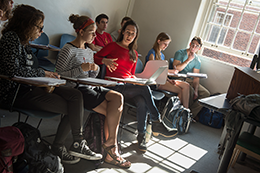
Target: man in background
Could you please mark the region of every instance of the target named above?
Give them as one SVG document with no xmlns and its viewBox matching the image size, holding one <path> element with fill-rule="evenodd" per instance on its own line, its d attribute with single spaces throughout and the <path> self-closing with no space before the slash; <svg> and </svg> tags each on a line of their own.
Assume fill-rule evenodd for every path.
<svg viewBox="0 0 260 173">
<path fill-rule="evenodd" d="M 105 31 L 108 25 L 109 18 L 108 17 L 106 14 L 101 14 L 97 16 L 95 20 L 97 28 L 96 33 L 95 31 L 96 36 L 93 42 L 89 46 L 93 51 L 97 51 L 97 52 L 107 45 L 108 43 L 112 42 L 112 38 L 110 34 L 106 32 Z"/>
<path fill-rule="evenodd" d="M 187 49 L 182 49 L 177 51 L 174 56 L 173 66 L 181 73 L 187 74 L 189 72 L 196 73 L 200 73 L 201 63 L 199 56 L 195 53 L 200 50 L 203 44 L 203 42 L 201 38 L 196 36 L 191 40 L 190 45 L 191 46 Z M 189 108 L 191 109 L 192 115 L 195 120 L 199 120 L 197 115 L 201 109 L 202 107 L 198 102 L 197 100 L 202 98 L 209 97 L 210 95 L 209 91 L 199 83 L 199 79 L 198 77 L 195 77 L 191 78 L 187 78 L 186 80 L 190 85 L 190 99 Z"/>
</svg>

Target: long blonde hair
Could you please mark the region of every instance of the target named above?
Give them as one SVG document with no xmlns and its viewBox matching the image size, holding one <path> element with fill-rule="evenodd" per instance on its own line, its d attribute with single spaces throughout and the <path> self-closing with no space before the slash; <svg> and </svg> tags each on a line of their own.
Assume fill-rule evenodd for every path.
<svg viewBox="0 0 260 173">
<path fill-rule="evenodd" d="M 161 60 L 161 58 L 160 53 L 158 40 L 162 41 L 171 40 L 171 38 L 167 33 L 163 32 L 161 32 L 157 37 L 153 46 L 153 48 L 155 51 L 155 60 Z"/>
</svg>

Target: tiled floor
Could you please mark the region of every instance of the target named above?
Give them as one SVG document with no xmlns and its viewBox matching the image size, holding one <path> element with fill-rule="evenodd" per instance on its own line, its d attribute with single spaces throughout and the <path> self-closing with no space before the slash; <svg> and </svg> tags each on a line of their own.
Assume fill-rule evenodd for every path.
<svg viewBox="0 0 260 173">
<path fill-rule="evenodd" d="M 156 173 L 161 172 L 188 173 L 192 170 L 196 170 L 200 173 L 215 173 L 217 170 L 219 162 L 217 151 L 217 147 L 222 130 L 223 129 L 216 129 L 205 126 L 199 123 L 192 123 L 190 129 L 189 133 L 182 135 L 178 135 L 171 138 L 165 138 L 160 136 L 156 137 L 152 137 L 148 144 L 148 148 L 147 152 L 143 154 L 138 151 L 136 136 L 133 129 L 129 127 L 130 132 L 126 130 L 122 130 L 121 138 L 123 157 L 131 161 L 132 165 L 129 169 L 125 170 L 106 164 L 102 164 L 98 166 L 94 164 L 98 162 L 83 160 L 83 159 L 78 163 L 74 165 L 64 165 L 66 173 L 84 173 L 88 172 L 93 173 L 99 173 L 103 172 L 114 173 L 122 173 L 127 172 L 131 173 L 135 172 L 142 173 Z M 60 120 L 60 117 L 49 119 L 44 119 L 39 129 L 40 129 L 42 136 L 43 136 L 55 133 L 58 124 Z M 0 110 L 0 115 L 5 115 L 5 118 L 2 118 L 2 126 L 8 126 L 17 121 L 17 115 L 18 114 Z M 237 163 L 234 168 L 230 168 L 229 173 L 243 173 L 248 172 L 253 173 L 260 172 Z M 38 119 L 36 118 L 30 118 L 29 123 L 36 126 Z M 126 115 L 125 121 L 135 118 L 133 116 L 124 114 Z M 69 146 L 71 141 L 71 135 L 66 141 L 66 146 Z M 53 137 L 46 138 L 46 141 L 53 142 Z M 250 162 L 249 166 L 252 167 L 255 165 Z"/>
</svg>

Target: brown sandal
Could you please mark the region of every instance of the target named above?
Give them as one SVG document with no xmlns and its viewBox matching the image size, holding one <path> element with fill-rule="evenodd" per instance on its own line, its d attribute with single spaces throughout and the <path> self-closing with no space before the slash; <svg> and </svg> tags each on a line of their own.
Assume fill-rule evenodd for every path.
<svg viewBox="0 0 260 173">
<path fill-rule="evenodd" d="M 112 153 L 112 149 L 116 147 L 115 145 L 108 146 L 108 147 L 103 144 L 102 146 L 106 152 L 110 155 L 113 160 L 110 161 L 106 159 L 104 160 L 105 162 L 106 163 L 121 167 L 122 168 L 130 168 L 131 164 L 131 162 L 128 161 L 119 156 L 116 155 Z M 122 165 L 125 163 L 128 162 L 130 163 L 130 165 Z M 120 161 L 120 160 L 117 159 L 121 159 L 119 158 L 124 159 Z"/>
</svg>

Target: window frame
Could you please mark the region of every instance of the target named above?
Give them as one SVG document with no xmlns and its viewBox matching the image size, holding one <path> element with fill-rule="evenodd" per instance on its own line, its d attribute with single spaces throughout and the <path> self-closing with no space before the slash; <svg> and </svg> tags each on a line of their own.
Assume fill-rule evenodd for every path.
<svg viewBox="0 0 260 173">
<path fill-rule="evenodd" d="M 242 13 L 239 19 L 239 23 L 237 24 L 236 28 L 230 27 L 230 24 L 227 26 L 224 25 L 225 19 L 223 21 L 221 25 L 217 24 L 218 23 L 212 24 L 215 22 L 210 22 L 215 20 L 215 14 L 216 14 L 221 11 L 217 11 L 217 2 L 222 0 L 211 0 L 209 3 L 206 13 L 206 14 L 203 19 L 202 28 L 200 32 L 200 36 L 201 34 L 203 41 L 204 39 L 204 44 L 202 48 L 197 54 L 202 55 L 204 48 L 208 48 L 213 50 L 216 51 L 226 52 L 228 54 L 232 55 L 249 60 L 252 60 L 254 54 L 258 53 L 258 51 L 260 44 L 260 39 L 259 39 L 255 50 L 253 54 L 249 52 L 254 36 L 256 35 L 260 38 L 260 33 L 256 33 L 257 26 L 260 25 L 260 12 L 258 12 L 250 10 L 246 10 L 246 8 L 250 2 L 249 0 L 245 0 L 245 2 L 243 8 L 236 8 L 238 9 L 232 8 L 233 9 L 238 10 Z M 220 30 L 223 28 L 235 30 L 235 33 L 231 43 L 229 47 L 228 47 L 223 44 L 217 44 L 218 41 L 221 34 L 221 32 L 219 32 L 216 40 L 215 43 L 210 42 L 206 41 L 211 31 L 207 31 L 209 26 L 214 26 L 212 25 L 220 26 Z M 257 14 L 257 19 L 252 31 L 247 31 L 240 29 L 239 28 L 243 18 L 244 13 L 249 13 Z M 245 33 L 250 33 L 250 37 L 249 40 L 250 44 L 247 45 L 245 51 L 238 50 L 234 48 L 233 47 L 236 38 L 239 31 Z M 228 4 L 228 5 L 224 6 L 225 10 L 225 16 L 224 18 L 226 18 L 226 14 L 229 14 L 228 11 L 229 10 L 228 6 L 231 3 L 235 1 L 239 1 L 240 2 L 244 0 L 227 0 Z M 232 16 L 231 20 L 231 22 L 233 18 Z M 225 42 L 225 37 L 224 40 Z"/>
</svg>

